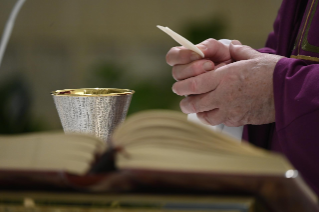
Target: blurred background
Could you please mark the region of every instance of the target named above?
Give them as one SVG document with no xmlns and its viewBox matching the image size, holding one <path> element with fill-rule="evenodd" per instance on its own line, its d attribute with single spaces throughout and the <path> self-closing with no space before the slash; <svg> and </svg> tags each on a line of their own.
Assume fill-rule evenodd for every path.
<svg viewBox="0 0 319 212">
<path fill-rule="evenodd" d="M 168 26 L 194 43 L 198 43 L 208 38 L 220 39 L 224 38 L 240 40 L 244 44 L 257 48 L 263 47 L 281 3 L 280 0 L 164 0 L 27 0 L 19 14 L 0 69 L 0 134 L 8 134 L 47 130 L 62 129 L 50 92 L 57 89 L 95 87 L 110 87 L 127 88 L 136 90 L 128 113 L 133 113 L 141 110 L 155 108 L 166 108 L 179 110 L 179 101 L 182 99 L 171 92 L 171 87 L 174 82 L 171 76 L 171 69 L 165 62 L 165 55 L 170 48 L 178 44 L 158 29 L 156 25 Z M 12 0 L 0 0 L 0 28 L 2 33 L 7 19 L 16 1 Z"/>
</svg>

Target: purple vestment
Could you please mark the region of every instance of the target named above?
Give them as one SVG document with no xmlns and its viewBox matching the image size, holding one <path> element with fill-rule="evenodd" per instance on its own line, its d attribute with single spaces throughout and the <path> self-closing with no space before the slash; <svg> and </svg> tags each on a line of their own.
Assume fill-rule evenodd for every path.
<svg viewBox="0 0 319 212">
<path fill-rule="evenodd" d="M 258 146 L 282 153 L 287 156 L 296 169 L 299 171 L 305 180 L 316 193 L 319 197 L 319 9 L 318 0 L 283 0 L 283 1 L 274 25 L 274 32 L 269 35 L 265 48 L 259 49 L 260 52 L 281 55 L 287 57 L 280 60 L 275 67 L 273 78 L 274 94 L 276 117 L 275 123 L 262 125 L 249 125 L 245 126 L 243 138 Z"/>
</svg>

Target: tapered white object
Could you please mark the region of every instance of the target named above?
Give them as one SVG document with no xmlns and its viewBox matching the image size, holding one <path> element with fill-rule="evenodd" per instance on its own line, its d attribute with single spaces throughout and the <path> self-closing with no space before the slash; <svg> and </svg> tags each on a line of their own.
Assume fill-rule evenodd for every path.
<svg viewBox="0 0 319 212">
<path fill-rule="evenodd" d="M 188 40 L 172 30 L 170 28 L 157 25 L 157 27 L 170 36 L 177 42 L 181 45 L 188 49 L 189 49 L 197 53 L 203 58 L 205 57 L 204 53 L 195 45 Z"/>
</svg>

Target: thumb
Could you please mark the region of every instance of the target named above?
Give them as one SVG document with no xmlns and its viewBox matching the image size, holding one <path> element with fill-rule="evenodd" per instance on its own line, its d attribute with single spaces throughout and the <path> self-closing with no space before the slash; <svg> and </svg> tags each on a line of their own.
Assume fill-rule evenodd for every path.
<svg viewBox="0 0 319 212">
<path fill-rule="evenodd" d="M 254 58 L 258 57 L 258 55 L 261 54 L 257 51 L 248 46 L 244 45 L 242 45 L 239 41 L 235 40 L 233 40 L 230 44 L 229 49 L 231 57 L 236 61 L 253 59 Z"/>
</svg>

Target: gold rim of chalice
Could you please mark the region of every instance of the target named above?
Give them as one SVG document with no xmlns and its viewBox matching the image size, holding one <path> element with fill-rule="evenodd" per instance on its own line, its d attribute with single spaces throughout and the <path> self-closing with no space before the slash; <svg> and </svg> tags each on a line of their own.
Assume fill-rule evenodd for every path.
<svg viewBox="0 0 319 212">
<path fill-rule="evenodd" d="M 117 96 L 130 95 L 134 93 L 135 91 L 128 89 L 108 88 L 81 88 L 79 89 L 66 89 L 53 91 L 52 90 L 51 95 L 58 96 L 83 96 L 87 97 L 94 96 Z"/>
</svg>

